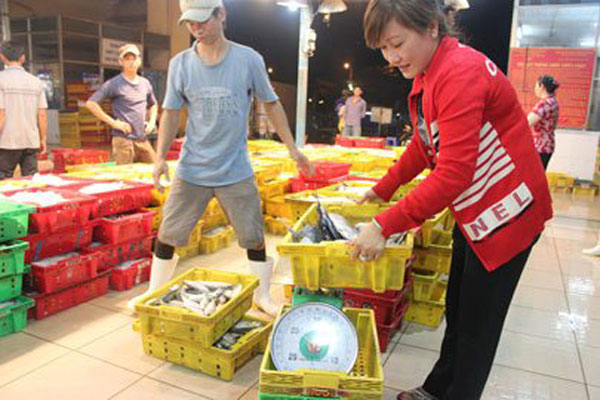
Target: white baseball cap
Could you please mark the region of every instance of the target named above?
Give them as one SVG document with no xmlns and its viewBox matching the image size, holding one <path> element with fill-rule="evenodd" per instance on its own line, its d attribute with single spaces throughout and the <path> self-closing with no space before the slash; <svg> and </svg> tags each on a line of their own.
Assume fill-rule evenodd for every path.
<svg viewBox="0 0 600 400">
<path fill-rule="evenodd" d="M 223 6 L 222 0 L 180 0 L 180 7 L 182 14 L 179 20 L 179 24 L 187 20 L 203 23 L 210 18 L 215 8 Z"/>
<path fill-rule="evenodd" d="M 118 48 L 119 56 L 119 58 L 123 59 L 127 54 L 133 54 L 137 57 L 141 57 L 141 53 L 138 47 L 134 44 L 126 44 Z"/>
</svg>

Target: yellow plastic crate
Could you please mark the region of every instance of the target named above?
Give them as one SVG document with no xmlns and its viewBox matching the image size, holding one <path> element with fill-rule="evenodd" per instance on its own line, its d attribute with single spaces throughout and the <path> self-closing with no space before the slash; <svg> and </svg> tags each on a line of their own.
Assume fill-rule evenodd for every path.
<svg viewBox="0 0 600 400">
<path fill-rule="evenodd" d="M 170 192 L 171 187 L 169 186 L 164 187 L 164 188 L 163 192 L 161 192 L 155 187 L 153 187 L 151 191 L 152 197 L 151 205 L 161 206 L 165 203 L 168 196 Z"/>
<path fill-rule="evenodd" d="M 273 161 L 253 161 L 253 168 L 256 181 L 259 186 L 264 184 L 269 181 L 277 179 L 283 168 L 283 164 Z"/>
<path fill-rule="evenodd" d="M 431 300 L 427 301 L 412 301 L 404 318 L 407 321 L 413 322 L 431 327 L 436 328 L 440 325 L 444 317 L 445 308 L 446 286 L 438 282 L 434 287 Z"/>
<path fill-rule="evenodd" d="M 376 157 L 365 155 L 358 155 L 353 158 L 346 162 L 352 163 L 350 171 L 353 172 L 368 172 L 373 170 L 378 167 L 378 162 Z"/>
<path fill-rule="evenodd" d="M 283 178 L 275 178 L 277 179 L 267 181 L 259 186 L 259 191 L 263 202 L 270 198 L 282 195 L 288 192 L 290 188 L 289 179 Z"/>
<path fill-rule="evenodd" d="M 444 229 L 450 210 L 446 209 L 439 213 L 422 224 L 415 238 L 415 244 L 425 248 L 429 246 L 432 242 L 433 229 Z"/>
<path fill-rule="evenodd" d="M 24 189 L 33 188 L 43 187 L 46 185 L 34 183 L 29 180 L 11 179 L 0 180 L 0 192 L 5 192 Z"/>
<path fill-rule="evenodd" d="M 293 225 L 293 221 L 290 219 L 284 219 L 268 216 L 263 217 L 265 222 L 267 232 L 274 235 L 278 235 L 282 236 L 287 234 L 289 230 Z"/>
<path fill-rule="evenodd" d="M 376 184 L 375 182 L 363 181 L 346 181 L 341 183 L 316 190 L 317 194 L 325 196 L 340 196 L 347 197 L 355 199 L 359 199 L 369 190 Z"/>
<path fill-rule="evenodd" d="M 592 199 L 596 196 L 598 189 L 596 186 L 581 186 L 575 185 L 572 190 L 572 195 L 574 198 L 577 197 L 587 197 L 591 199 Z"/>
<path fill-rule="evenodd" d="M 413 269 L 412 275 L 414 280 L 413 285 L 413 300 L 418 301 L 427 301 L 431 300 L 434 287 L 438 281 L 441 273 L 437 272 L 424 270 Z"/>
<path fill-rule="evenodd" d="M 383 292 L 387 290 L 401 290 L 404 283 L 405 268 L 407 260 L 411 257 L 413 245 L 413 236 L 409 234 L 404 244 L 397 246 L 390 246 L 386 247 L 381 257 L 375 261 L 350 261 L 352 249 L 346 241 L 328 242 L 323 242 L 316 244 L 294 243 L 291 231 L 285 237 L 278 247 L 280 255 L 290 255 L 294 284 L 312 290 L 316 290 L 320 288 L 349 288 L 370 289 L 376 292 Z M 350 223 L 355 223 L 368 221 L 381 212 L 381 208 L 375 204 L 358 205 L 327 205 L 326 209 L 330 212 L 339 214 L 347 218 Z M 296 224 L 292 229 L 297 232 L 301 230 L 304 225 L 309 224 L 315 225 L 318 221 L 317 206 L 315 203 Z"/>
<path fill-rule="evenodd" d="M 176 247 L 175 249 L 175 253 L 179 256 L 181 260 L 188 259 L 197 256 L 199 253 L 198 243 L 193 243 L 189 242 L 191 243 L 185 246 Z"/>
<path fill-rule="evenodd" d="M 211 254 L 230 245 L 235 237 L 235 232 L 231 226 L 227 226 L 224 230 L 213 235 L 207 236 L 207 233 L 205 233 L 200 240 L 198 245 L 198 249 L 200 254 Z"/>
<path fill-rule="evenodd" d="M 438 272 L 445 274 L 449 274 L 451 265 L 453 240 L 451 231 L 443 231 L 434 229 L 433 234 L 433 241 L 428 248 L 423 248 L 415 246 L 414 251 L 415 259 L 413 265 L 415 268 L 427 271 Z"/>
<path fill-rule="evenodd" d="M 355 204 L 352 198 L 344 196 L 328 196 L 311 191 L 304 191 L 284 196 L 285 200 L 290 206 L 294 220 L 299 220 L 309 209 L 313 205 L 317 203 L 317 196 L 322 204 L 346 204 L 351 205 Z"/>
<path fill-rule="evenodd" d="M 259 389 L 261 393 L 291 396 L 306 396 L 318 391 L 320 397 L 339 397 L 349 400 L 381 400 L 383 396 L 383 382 L 384 378 L 381 363 L 378 339 L 374 314 L 371 309 L 362 309 L 347 308 L 342 309 L 356 328 L 358 336 L 359 348 L 358 359 L 350 373 L 327 371 L 277 371 L 273 364 L 270 351 L 271 343 L 270 340 L 262 360 L 260 371 Z M 291 307 L 284 305 L 279 318 Z"/>
<path fill-rule="evenodd" d="M 270 332 L 272 328 L 272 322 L 253 316 L 247 315 L 242 318 L 249 321 L 259 321 L 265 325 L 261 328 L 256 329 L 241 337 L 231 350 L 225 350 L 214 347 L 205 348 L 194 342 L 170 338 L 158 335 L 142 335 L 142 342 L 145 353 L 165 361 L 192 369 L 223 380 L 232 380 L 236 371 L 258 354 L 264 353 L 268 342 Z M 134 324 L 134 330 L 140 331 L 138 320 Z"/>
<path fill-rule="evenodd" d="M 161 221 L 162 221 L 162 207 L 144 207 L 146 208 L 142 208 L 142 210 L 153 211 L 154 213 L 154 217 L 152 223 L 152 229 L 153 231 L 157 231 L 159 229 Z"/>
<path fill-rule="evenodd" d="M 246 275 L 223 271 L 199 268 L 194 268 L 168 282 L 155 291 L 143 297 L 136 303 L 135 308 L 140 320 L 141 334 L 147 334 L 160 335 L 172 338 L 191 341 L 204 348 L 210 347 L 219 338 L 225 333 L 251 309 L 253 292 L 258 286 L 259 282 L 258 278 L 252 275 Z M 166 295 L 171 287 L 186 280 L 195 281 L 217 281 L 232 284 L 243 284 L 242 292 L 218 309 L 213 315 L 206 317 L 188 310 L 176 307 L 166 306 L 152 306 L 146 305 L 147 300 Z"/>
<path fill-rule="evenodd" d="M 285 201 L 285 196 L 282 195 L 271 198 L 266 199 L 265 204 L 265 211 L 266 215 L 273 217 L 284 218 L 292 219 L 293 217 L 291 206 Z"/>
</svg>

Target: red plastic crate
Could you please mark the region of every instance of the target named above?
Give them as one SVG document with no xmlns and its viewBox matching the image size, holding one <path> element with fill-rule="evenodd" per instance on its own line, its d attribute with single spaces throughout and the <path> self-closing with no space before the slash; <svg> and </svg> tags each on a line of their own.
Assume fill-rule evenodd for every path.
<svg viewBox="0 0 600 400">
<path fill-rule="evenodd" d="M 112 244 L 104 244 L 97 242 L 93 243 L 87 248 L 82 251 L 85 254 L 95 254 L 98 259 L 98 271 L 101 272 L 128 261 L 140 258 L 148 257 L 152 257 L 152 251 L 155 235 L 151 235 L 141 239 L 137 239 L 123 243 L 111 245 Z"/>
<path fill-rule="evenodd" d="M 170 150 L 167 152 L 166 159 L 168 161 L 178 160 L 180 155 L 180 151 L 176 150 Z"/>
<path fill-rule="evenodd" d="M 58 149 L 53 149 L 52 153 L 55 170 L 64 171 L 67 165 L 90 164 L 104 163 L 107 162 L 110 155 L 108 151 L 85 149 L 80 149 L 60 148 Z"/>
<path fill-rule="evenodd" d="M 48 160 L 48 153 L 46 152 L 44 153 L 38 153 L 37 158 L 39 161 Z"/>
<path fill-rule="evenodd" d="M 354 147 L 354 141 L 352 137 L 348 137 L 340 135 L 337 135 L 335 139 L 335 144 L 340 146 L 347 147 Z"/>
<path fill-rule="evenodd" d="M 48 206 L 41 206 L 36 203 L 24 203 L 33 205 L 37 208 L 36 212 L 29 214 L 30 224 L 30 233 L 53 233 L 63 229 L 76 227 L 86 225 L 89 221 L 93 210 L 96 206 L 97 201 L 94 197 L 85 195 L 67 190 L 56 189 L 52 188 L 32 188 L 30 189 L 22 190 L 4 193 L 8 198 L 17 193 L 38 193 L 51 192 L 56 193 L 66 199 L 66 201 Z"/>
<path fill-rule="evenodd" d="M 105 217 L 100 219 L 94 231 L 94 239 L 103 243 L 110 244 L 115 244 L 122 243 L 136 239 L 140 239 L 151 234 L 152 230 L 152 224 L 155 213 L 152 209 L 133 213 L 124 214 L 111 217 Z"/>
<path fill-rule="evenodd" d="M 359 137 L 355 137 L 354 140 L 354 147 L 363 148 L 385 148 L 386 143 L 386 139 L 384 138 L 375 138 Z"/>
<path fill-rule="evenodd" d="M 347 176 L 349 172 L 351 167 L 350 163 L 319 162 L 318 162 L 313 162 L 314 170 L 314 175 L 307 175 L 301 172 L 300 173 L 300 177 L 306 182 L 326 182 L 332 179 Z"/>
<path fill-rule="evenodd" d="M 370 308 L 374 310 L 376 321 L 377 324 L 388 325 L 392 323 L 404 301 L 410 297 L 410 292 L 412 289 L 412 281 L 408 280 L 401 291 L 388 291 L 381 294 L 377 294 L 369 290 L 356 290 L 346 289 L 344 292 L 344 306 L 355 308 Z"/>
<path fill-rule="evenodd" d="M 105 273 L 89 281 L 68 288 L 58 292 L 48 294 L 44 294 L 32 292 L 27 292 L 23 295 L 34 299 L 36 303 L 34 308 L 28 310 L 28 318 L 39 320 L 95 298 L 103 295 L 108 292 L 109 280 L 109 274 Z"/>
<path fill-rule="evenodd" d="M 307 190 L 314 190 L 330 186 L 335 184 L 346 180 L 348 176 L 340 176 L 342 177 L 335 178 L 328 180 L 320 182 L 309 182 L 304 180 L 300 177 L 294 177 L 289 179 L 290 189 L 291 193 L 295 193 Z"/>
<path fill-rule="evenodd" d="M 398 330 L 400 330 L 402 326 L 402 322 L 410 304 L 409 300 L 405 300 L 401 305 L 392 323 L 388 325 L 380 324 L 377 325 L 377 331 L 380 349 L 381 352 L 385 352 L 390 340 Z"/>
<path fill-rule="evenodd" d="M 110 289 L 117 291 L 123 291 L 128 290 L 141 283 L 149 281 L 150 277 L 152 258 L 143 258 L 126 262 L 112 269 L 110 277 Z"/>
<path fill-rule="evenodd" d="M 176 139 L 171 143 L 170 150 L 176 151 L 180 152 L 182 148 L 185 140 L 185 138 L 179 138 L 177 139 Z"/>
<path fill-rule="evenodd" d="M 98 259 L 95 254 L 82 254 L 77 252 L 73 252 L 37 261 L 31 263 L 31 287 L 41 293 L 52 293 L 89 280 L 97 276 Z"/>
<path fill-rule="evenodd" d="M 92 241 L 93 228 L 96 222 L 91 222 L 87 225 L 82 227 L 71 228 L 63 230 L 50 234 L 41 233 L 31 234 L 23 239 L 29 243 L 29 248 L 25 254 L 25 263 L 29 264 L 32 262 L 57 255 L 82 249 L 89 246 Z"/>
<path fill-rule="evenodd" d="M 124 182 L 128 187 L 108 192 L 89 194 L 98 200 L 97 206 L 92 211 L 92 218 L 97 218 L 134 211 L 149 205 L 152 199 L 152 193 L 153 185 L 135 182 Z M 85 184 L 69 187 L 70 190 L 79 192 L 90 184 Z M 119 181 L 102 181 L 94 184 L 115 183 Z"/>
</svg>

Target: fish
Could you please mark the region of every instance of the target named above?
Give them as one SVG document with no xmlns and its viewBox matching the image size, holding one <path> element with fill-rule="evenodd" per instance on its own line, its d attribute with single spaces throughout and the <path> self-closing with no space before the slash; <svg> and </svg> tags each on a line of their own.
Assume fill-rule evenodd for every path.
<svg viewBox="0 0 600 400">
<path fill-rule="evenodd" d="M 338 214 L 332 213 L 328 215 L 336 229 L 344 239 L 352 241 L 357 237 L 359 232 L 355 227 L 351 226 L 349 222 L 342 216 Z"/>
<path fill-rule="evenodd" d="M 250 332 L 256 329 L 263 327 L 263 323 L 258 321 L 240 320 L 216 342 L 213 346 L 220 349 L 225 350 L 231 350 L 240 339 Z"/>
<path fill-rule="evenodd" d="M 240 294 L 243 288 L 242 284 L 232 284 L 223 282 L 203 281 L 185 281 L 180 284 L 175 285 L 169 288 L 168 292 L 161 296 L 150 299 L 146 302 L 146 305 L 155 307 L 166 306 L 185 308 L 193 312 L 207 317 L 212 315 L 221 307 L 225 305 L 234 298 Z"/>
</svg>

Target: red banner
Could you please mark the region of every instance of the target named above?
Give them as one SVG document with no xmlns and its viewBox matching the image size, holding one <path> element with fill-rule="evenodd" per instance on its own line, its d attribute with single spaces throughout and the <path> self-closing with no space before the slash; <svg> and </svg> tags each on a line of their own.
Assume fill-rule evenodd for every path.
<svg viewBox="0 0 600 400">
<path fill-rule="evenodd" d="M 534 86 L 540 75 L 553 75 L 561 85 L 557 93 L 557 98 L 560 108 L 559 127 L 586 128 L 586 123 L 596 57 L 596 49 L 546 48 L 512 48 L 509 67 L 509 78 L 517 91 L 519 100 L 527 113 L 531 110 L 538 100 L 534 93 Z"/>
</svg>

